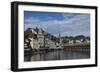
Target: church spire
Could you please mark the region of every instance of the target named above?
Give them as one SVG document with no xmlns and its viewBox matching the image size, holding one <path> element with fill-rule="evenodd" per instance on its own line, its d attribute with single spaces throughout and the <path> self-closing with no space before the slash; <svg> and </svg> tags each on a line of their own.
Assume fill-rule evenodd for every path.
<svg viewBox="0 0 100 73">
<path fill-rule="evenodd" d="M 61 46 L 61 35 L 59 31 L 59 43 Z"/>
</svg>

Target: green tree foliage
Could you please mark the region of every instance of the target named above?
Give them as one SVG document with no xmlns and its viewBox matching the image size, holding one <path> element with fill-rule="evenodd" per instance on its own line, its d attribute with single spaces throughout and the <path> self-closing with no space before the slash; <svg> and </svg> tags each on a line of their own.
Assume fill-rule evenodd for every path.
<svg viewBox="0 0 100 73">
<path fill-rule="evenodd" d="M 68 43 L 70 41 L 66 39 L 64 39 L 63 38 L 62 43 Z"/>
</svg>

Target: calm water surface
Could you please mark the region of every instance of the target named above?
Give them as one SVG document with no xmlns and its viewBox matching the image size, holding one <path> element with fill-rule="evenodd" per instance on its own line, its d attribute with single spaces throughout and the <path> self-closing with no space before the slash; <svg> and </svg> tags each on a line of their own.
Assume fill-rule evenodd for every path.
<svg viewBox="0 0 100 73">
<path fill-rule="evenodd" d="M 54 60 L 66 60 L 70 59 L 68 60 L 73 59 L 85 59 L 90 58 L 90 49 L 75 49 L 77 50 L 73 49 L 68 49 L 70 50 L 55 50 L 46 52 L 46 51 L 39 52 L 25 53 L 24 54 L 24 60 L 25 62 L 34 61 L 41 61 Z"/>
</svg>

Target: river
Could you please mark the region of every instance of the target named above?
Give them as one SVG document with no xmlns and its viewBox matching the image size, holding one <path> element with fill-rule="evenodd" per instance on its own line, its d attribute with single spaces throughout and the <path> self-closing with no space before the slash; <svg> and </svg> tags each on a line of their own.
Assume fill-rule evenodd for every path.
<svg viewBox="0 0 100 73">
<path fill-rule="evenodd" d="M 90 49 L 86 49 L 82 48 L 84 49 L 69 49 L 65 50 L 65 49 L 60 50 L 62 49 L 58 50 L 57 49 L 55 50 L 51 50 L 47 52 L 45 51 L 41 52 L 43 53 L 39 52 L 34 52 L 28 53 L 24 53 L 24 60 L 25 62 L 36 61 L 42 61 L 55 60 L 66 60 L 79 59 L 85 59 L 90 58 Z"/>
</svg>

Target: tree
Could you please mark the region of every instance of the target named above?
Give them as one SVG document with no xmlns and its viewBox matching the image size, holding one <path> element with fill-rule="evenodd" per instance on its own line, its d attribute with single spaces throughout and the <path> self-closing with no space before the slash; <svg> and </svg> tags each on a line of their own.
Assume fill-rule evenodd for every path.
<svg viewBox="0 0 100 73">
<path fill-rule="evenodd" d="M 62 43 L 68 43 L 70 41 L 66 39 L 64 39 L 63 38 Z"/>
</svg>

